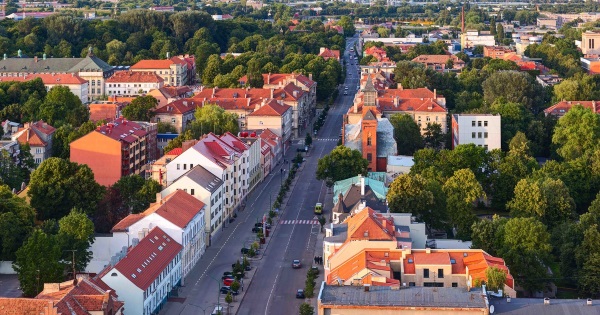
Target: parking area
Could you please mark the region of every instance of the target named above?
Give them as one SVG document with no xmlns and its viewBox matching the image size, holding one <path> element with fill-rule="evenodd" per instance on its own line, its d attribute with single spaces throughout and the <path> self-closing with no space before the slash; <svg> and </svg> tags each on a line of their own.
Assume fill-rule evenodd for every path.
<svg viewBox="0 0 600 315">
<path fill-rule="evenodd" d="M 8 275 L 0 274 L 0 297 L 21 297 L 22 293 L 19 287 L 18 275 Z"/>
</svg>

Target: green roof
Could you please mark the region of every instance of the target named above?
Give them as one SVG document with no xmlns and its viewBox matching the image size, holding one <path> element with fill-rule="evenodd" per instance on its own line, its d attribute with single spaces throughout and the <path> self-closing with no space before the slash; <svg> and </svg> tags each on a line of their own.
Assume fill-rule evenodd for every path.
<svg viewBox="0 0 600 315">
<path fill-rule="evenodd" d="M 371 189 L 380 200 L 385 200 L 388 190 L 388 189 L 385 185 L 385 180 L 386 174 L 383 172 L 369 172 L 365 180 L 365 185 L 369 186 Z M 337 204 L 338 200 L 339 194 L 345 195 L 349 191 L 352 186 L 357 184 L 360 185 L 360 176 L 356 176 L 343 180 L 334 182 L 333 195 L 333 205 Z"/>
</svg>

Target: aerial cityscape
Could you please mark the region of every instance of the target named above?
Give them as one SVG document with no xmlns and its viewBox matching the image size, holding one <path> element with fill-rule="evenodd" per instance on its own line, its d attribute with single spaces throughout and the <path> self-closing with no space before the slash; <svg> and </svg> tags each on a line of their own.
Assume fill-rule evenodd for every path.
<svg viewBox="0 0 600 315">
<path fill-rule="evenodd" d="M 170 1 L 109 0 L 91 1 L 2 1 L 0 8 L 0 315 L 248 315 L 533 314 L 600 315 L 600 1 L 413 1 L 403 0 L 287 1 L 244 0 Z"/>
</svg>

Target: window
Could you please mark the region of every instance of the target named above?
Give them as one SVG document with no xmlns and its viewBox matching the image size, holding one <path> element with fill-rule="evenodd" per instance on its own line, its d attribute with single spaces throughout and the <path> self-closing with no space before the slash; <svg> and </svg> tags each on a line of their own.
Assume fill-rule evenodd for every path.
<svg viewBox="0 0 600 315">
<path fill-rule="evenodd" d="M 487 152 L 488 149 L 488 145 L 486 144 L 485 143 L 484 147 Z"/>
<path fill-rule="evenodd" d="M 450 259 L 451 264 L 456 264 L 456 260 L 454 259 Z"/>
<path fill-rule="evenodd" d="M 415 282 L 409 282 L 409 286 L 414 287 L 415 286 Z"/>
<path fill-rule="evenodd" d="M 482 138 L 482 132 L 478 132 L 478 138 Z"/>
<path fill-rule="evenodd" d="M 371 153 L 367 153 L 367 159 L 370 163 L 372 160 L 372 154 Z"/>
<path fill-rule="evenodd" d="M 172 118 L 171 121 L 171 123 L 176 123 L 176 119 L 174 118 Z"/>
<path fill-rule="evenodd" d="M 476 126 L 476 122 L 474 121 L 472 121 L 472 127 L 475 127 Z"/>
<path fill-rule="evenodd" d="M 458 283 L 454 282 L 452 282 L 452 287 L 458 287 Z"/>
<path fill-rule="evenodd" d="M 442 269 L 438 269 L 438 278 L 444 278 L 444 270 Z"/>
<path fill-rule="evenodd" d="M 41 158 L 36 158 L 35 161 L 36 164 L 41 164 L 42 160 L 41 162 Z"/>
<path fill-rule="evenodd" d="M 484 138 L 488 138 L 488 132 L 484 132 Z"/>
<path fill-rule="evenodd" d="M 429 278 L 429 269 L 424 269 L 423 272 L 424 272 L 423 275 L 424 278 Z"/>
<path fill-rule="evenodd" d="M 484 121 L 484 127 L 487 127 L 488 125 L 488 121 Z"/>
<path fill-rule="evenodd" d="M 42 153 L 42 149 L 40 148 L 36 148 L 36 153 L 38 154 Z"/>
<path fill-rule="evenodd" d="M 472 138 L 475 138 L 476 137 L 476 133 L 474 132 L 472 132 Z"/>
<path fill-rule="evenodd" d="M 477 122 L 478 127 L 481 127 L 482 126 L 482 122 L 480 121 Z"/>
<path fill-rule="evenodd" d="M 193 164 L 190 163 L 190 167 L 189 165 L 190 171 L 193 167 Z"/>
<path fill-rule="evenodd" d="M 195 194 L 195 190 L 194 189 L 190 189 L 190 194 L 193 195 Z"/>
<path fill-rule="evenodd" d="M 367 139 L 367 146 L 371 146 L 372 144 L 372 138 L 370 132 Z"/>
<path fill-rule="evenodd" d="M 186 170 L 187 168 L 187 164 L 184 163 L 183 166 L 183 170 Z"/>
</svg>

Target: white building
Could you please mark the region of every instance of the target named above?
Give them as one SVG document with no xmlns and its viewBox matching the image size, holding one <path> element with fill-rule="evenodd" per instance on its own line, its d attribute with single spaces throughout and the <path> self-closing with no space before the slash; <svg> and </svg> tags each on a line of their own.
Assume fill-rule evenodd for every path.
<svg viewBox="0 0 600 315">
<path fill-rule="evenodd" d="M 472 143 L 478 146 L 483 147 L 487 150 L 500 149 L 501 147 L 501 115 L 481 114 L 454 114 L 452 117 L 452 134 L 453 148 L 459 145 Z"/>
<path fill-rule="evenodd" d="M 461 48 L 464 49 L 469 48 L 473 48 L 477 46 L 495 46 L 495 40 L 494 35 L 489 34 L 489 32 L 485 34 L 476 30 L 473 31 L 466 31 L 466 33 L 461 34 Z"/>
<path fill-rule="evenodd" d="M 143 72 L 121 71 L 117 71 L 114 75 L 107 79 L 106 78 L 105 89 L 108 96 L 116 95 L 129 96 L 134 96 L 146 94 L 151 90 L 163 88 L 164 82 L 163 78 L 153 72 Z"/>
<path fill-rule="evenodd" d="M 148 209 L 142 213 L 138 214 L 131 214 L 115 225 L 112 230 L 114 238 L 119 239 L 123 241 L 127 240 L 128 246 L 130 240 L 137 237 L 139 240 L 145 235 L 155 226 L 159 227 L 163 230 L 172 238 L 183 246 L 181 257 L 182 275 L 182 284 L 187 275 L 195 265 L 204 252 L 206 247 L 205 240 L 205 204 L 184 191 L 177 190 L 163 198 L 157 193 L 157 202 L 150 205 Z"/>
<path fill-rule="evenodd" d="M 89 102 L 88 92 L 89 82 L 85 80 L 75 73 L 38 73 L 34 74 L 29 74 L 22 76 L 0 76 L 0 81 L 4 82 L 13 81 L 18 81 L 22 82 L 31 81 L 40 78 L 48 91 L 56 86 L 65 86 L 84 103 Z"/>
<path fill-rule="evenodd" d="M 109 267 L 102 272 L 101 279 L 116 292 L 119 297 L 125 304 L 126 314 L 133 314 L 146 315 L 155 314 L 166 301 L 174 287 L 179 285 L 182 278 L 182 246 L 159 227 L 154 227 L 139 243 L 114 259 Z"/>
<path fill-rule="evenodd" d="M 247 192 L 248 178 L 248 153 L 243 154 L 242 146 L 248 148 L 240 141 L 241 146 L 234 148 L 212 133 L 203 136 L 198 142 L 171 161 L 166 167 L 167 184 L 168 186 L 190 169 L 197 165 L 201 165 L 214 175 L 222 180 L 224 184 L 224 190 L 223 194 L 224 200 L 225 217 L 228 218 L 233 215 L 233 211 L 238 205 Z"/>
<path fill-rule="evenodd" d="M 214 236 L 220 229 L 224 220 L 223 203 L 223 190 L 224 184 L 221 179 L 208 171 L 202 165 L 197 165 L 176 180 L 161 192 L 163 198 L 172 193 L 178 190 L 182 190 L 188 193 L 206 205 L 205 218 L 206 225 L 205 230 L 207 237 L 208 246 L 210 246 L 210 238 Z"/>
</svg>

